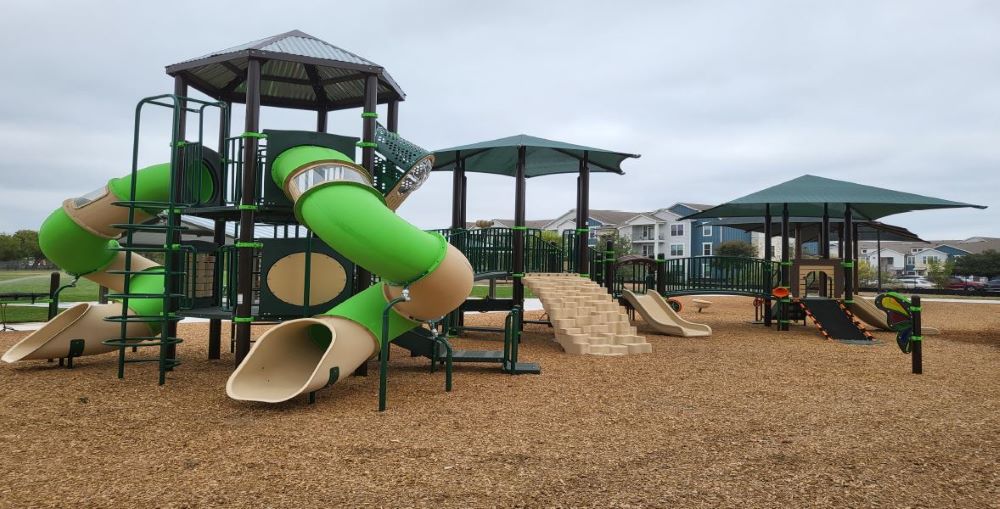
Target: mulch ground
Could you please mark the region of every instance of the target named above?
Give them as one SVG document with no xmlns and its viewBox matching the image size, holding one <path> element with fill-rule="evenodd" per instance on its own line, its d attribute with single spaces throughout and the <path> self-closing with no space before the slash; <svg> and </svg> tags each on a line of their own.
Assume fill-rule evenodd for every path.
<svg viewBox="0 0 1000 509">
<path fill-rule="evenodd" d="M 877 346 L 853 346 L 822 340 L 810 325 L 780 334 L 747 323 L 754 315 L 749 299 L 713 296 L 715 306 L 698 315 L 690 305 L 682 314 L 716 329 L 708 340 L 649 336 L 654 354 L 613 358 L 565 355 L 543 325 L 527 325 L 521 359 L 541 363 L 543 375 L 508 376 L 491 366 L 459 366 L 453 393 L 443 392 L 443 373 L 428 374 L 425 362 L 393 349 L 388 412 L 376 413 L 378 376 L 350 377 L 321 392 L 314 406 L 300 400 L 272 406 L 231 401 L 223 389 L 234 359 L 227 352 L 221 361 L 206 361 L 207 325 L 182 325 L 181 365 L 160 388 L 151 365 L 129 365 L 125 380 L 116 380 L 114 354 L 80 359 L 72 372 L 41 362 L 0 366 L 0 507 L 580 507 L 1000 507 L 1000 305 L 925 303 L 925 322 L 945 331 L 925 341 L 925 375 L 910 375 L 910 358 L 899 352 L 890 333 L 877 333 Z M 497 340 L 455 340 L 457 347 L 500 348 Z M 0 349 L 6 349 L 26 333 L 2 333 Z M 468 323 L 499 323 L 500 315 L 476 315 Z"/>
</svg>

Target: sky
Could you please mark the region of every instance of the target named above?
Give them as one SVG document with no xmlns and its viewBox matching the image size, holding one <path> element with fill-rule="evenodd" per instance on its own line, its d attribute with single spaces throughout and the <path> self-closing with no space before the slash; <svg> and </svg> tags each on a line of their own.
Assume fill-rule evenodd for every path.
<svg viewBox="0 0 1000 509">
<path fill-rule="evenodd" d="M 931 240 L 1000 235 L 1000 1 L 711 1 L 529 1 L 199 2 L 73 1 L 5 0 L 0 28 L 0 233 L 35 228 L 65 199 L 89 192 L 130 170 L 134 106 L 143 97 L 173 91 L 164 66 L 296 28 L 384 66 L 408 95 L 400 107 L 400 134 L 431 150 L 521 133 L 643 155 L 622 165 L 627 175 L 593 174 L 590 204 L 593 209 L 651 211 L 677 202 L 720 203 L 807 173 L 982 205 L 990 208 L 915 212 L 886 218 Z M 398 212 L 422 228 L 446 227 L 450 221 L 451 173 L 436 173 Z M 513 178 L 470 174 L 467 219 L 513 218 Z M 575 176 L 531 178 L 527 184 L 527 218 L 555 218 L 575 206 Z M 168 122 L 152 117 L 143 127 L 140 161 L 151 164 L 168 158 Z M 315 113 L 267 108 L 262 114 L 262 128 L 313 129 Z M 362 129 L 358 109 L 330 115 L 330 132 L 359 136 Z"/>
</svg>

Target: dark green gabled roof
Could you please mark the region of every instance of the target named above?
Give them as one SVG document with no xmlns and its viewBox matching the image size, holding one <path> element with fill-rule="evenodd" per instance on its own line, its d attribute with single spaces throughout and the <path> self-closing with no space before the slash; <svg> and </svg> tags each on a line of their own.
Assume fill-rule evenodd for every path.
<svg viewBox="0 0 1000 509">
<path fill-rule="evenodd" d="M 521 134 L 504 138 L 438 150 L 434 152 L 436 160 L 434 170 L 445 171 L 453 171 L 459 159 L 463 160 L 466 172 L 488 173 L 511 176 L 515 175 L 518 149 L 522 146 L 526 148 L 526 177 L 565 173 L 578 173 L 579 164 L 586 153 L 591 172 L 608 172 L 624 174 L 620 166 L 623 160 L 630 158 L 639 158 L 638 154 L 618 152 L 557 141 Z"/>
<path fill-rule="evenodd" d="M 780 216 L 783 204 L 789 204 L 789 215 L 815 218 L 822 217 L 826 203 L 831 217 L 843 217 L 848 203 L 856 219 L 873 220 L 890 215 L 917 210 L 970 207 L 983 209 L 987 207 L 864 185 L 810 175 L 805 175 L 794 179 L 736 199 L 718 206 L 685 217 L 684 219 L 733 217 L 764 217 L 766 205 L 771 205 L 771 215 Z"/>
<path fill-rule="evenodd" d="M 363 106 L 365 76 L 372 73 L 378 77 L 378 103 L 405 99 L 405 94 L 384 68 L 364 58 L 298 30 L 285 33 L 217 51 L 166 67 L 168 75 L 182 77 L 194 88 L 216 99 L 241 103 L 245 101 L 246 75 L 249 58 L 263 59 L 261 70 L 261 105 L 314 110 L 335 110 Z"/>
</svg>

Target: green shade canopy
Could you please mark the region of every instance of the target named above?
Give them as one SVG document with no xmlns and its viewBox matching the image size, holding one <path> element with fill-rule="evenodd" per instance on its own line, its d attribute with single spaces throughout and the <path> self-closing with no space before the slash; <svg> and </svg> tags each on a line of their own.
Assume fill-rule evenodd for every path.
<svg viewBox="0 0 1000 509">
<path fill-rule="evenodd" d="M 926 242 L 916 234 L 905 228 L 876 221 L 854 223 L 858 228 L 858 240 L 866 241 L 870 240 Z M 701 225 L 726 226 L 749 232 L 764 232 L 764 223 L 762 217 L 734 217 L 730 218 L 706 220 Z M 793 225 L 799 225 L 804 240 L 808 241 L 817 239 L 821 228 L 820 219 L 812 217 L 790 217 L 789 222 Z M 772 217 L 772 234 L 780 237 L 781 227 L 781 219 Z M 836 236 L 836 227 L 844 221 L 842 217 L 830 217 L 832 237 Z"/>
<path fill-rule="evenodd" d="M 853 211 L 852 217 L 862 220 L 873 220 L 889 215 L 917 210 L 970 207 L 985 209 L 985 206 L 963 203 L 810 175 L 805 175 L 683 218 L 688 219 L 734 217 L 764 217 L 766 205 L 770 205 L 772 216 L 781 216 L 783 204 L 788 204 L 790 216 L 821 218 L 824 212 L 824 204 L 827 204 L 830 217 L 843 217 L 848 203 Z"/>
<path fill-rule="evenodd" d="M 545 139 L 522 134 L 489 141 L 454 147 L 435 151 L 435 171 L 454 171 L 458 161 L 462 160 L 466 172 L 486 173 L 510 176 L 515 176 L 519 147 L 526 147 L 525 175 L 527 178 L 545 175 L 578 172 L 580 163 L 586 155 L 590 171 L 607 172 L 625 174 L 619 165 L 627 158 L 639 158 L 638 154 L 618 152 Z"/>
</svg>

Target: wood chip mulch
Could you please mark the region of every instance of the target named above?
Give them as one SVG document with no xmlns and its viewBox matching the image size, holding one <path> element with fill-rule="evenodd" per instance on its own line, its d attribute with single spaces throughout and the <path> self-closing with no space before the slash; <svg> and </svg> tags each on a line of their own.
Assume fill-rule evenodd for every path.
<svg viewBox="0 0 1000 509">
<path fill-rule="evenodd" d="M 942 328 L 943 335 L 925 338 L 924 376 L 910 375 L 909 357 L 897 351 L 892 333 L 876 332 L 876 346 L 853 346 L 822 340 L 811 325 L 780 334 L 748 323 L 754 316 L 749 298 L 713 297 L 714 306 L 699 314 L 688 304 L 682 315 L 712 325 L 715 335 L 703 340 L 648 335 L 653 354 L 608 358 L 562 354 L 545 325 L 527 325 L 521 360 L 541 363 L 543 375 L 508 376 L 491 365 L 457 367 L 454 392 L 443 392 L 443 372 L 427 373 L 427 362 L 393 348 L 388 412 L 376 413 L 378 376 L 374 363 L 368 377 L 350 377 L 319 393 L 315 406 L 303 399 L 277 405 L 240 403 L 226 398 L 224 385 L 234 362 L 227 350 L 221 361 L 206 361 L 207 324 L 182 325 L 181 365 L 160 388 L 152 365 L 129 365 L 124 381 L 116 379 L 114 354 L 78 359 L 74 371 L 39 362 L 0 366 L 0 507 L 490 507 L 1000 507 L 1000 306 L 925 302 L 925 324 Z M 502 343 L 488 336 L 454 341 L 458 348 L 499 349 Z M 469 324 L 500 325 L 499 313 L 469 316 Z M 8 348 L 26 333 L 1 333 L 0 351 Z"/>
</svg>

